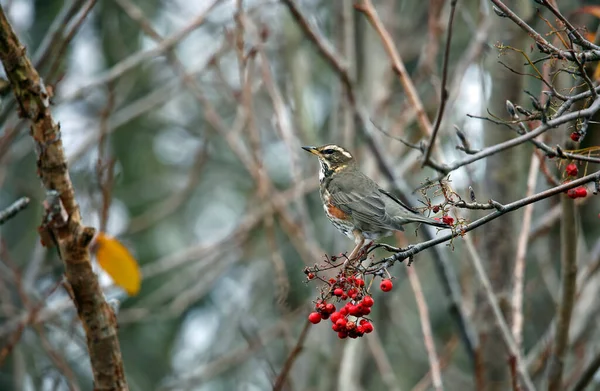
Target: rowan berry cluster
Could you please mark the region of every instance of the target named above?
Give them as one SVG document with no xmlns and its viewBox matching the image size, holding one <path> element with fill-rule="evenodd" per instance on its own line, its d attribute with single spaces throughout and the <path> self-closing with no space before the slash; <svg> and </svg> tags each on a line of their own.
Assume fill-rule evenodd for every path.
<svg viewBox="0 0 600 391">
<path fill-rule="evenodd" d="M 331 278 L 325 281 L 326 285 L 321 296 L 315 303 L 315 311 L 309 314 L 308 319 L 312 324 L 317 324 L 324 320 L 329 319 L 332 324 L 331 329 L 338 334 L 339 339 L 350 338 L 358 338 L 373 331 L 373 322 L 367 317 L 371 312 L 374 302 L 363 279 L 360 274 L 353 274 L 347 275 L 343 270 L 338 273 L 337 278 Z M 394 283 L 389 279 L 383 279 L 380 284 L 380 289 L 385 292 L 391 291 Z M 309 280 L 316 278 L 315 272 L 307 270 L 307 276 Z M 340 307 L 338 311 L 336 304 Z"/>
<path fill-rule="evenodd" d="M 567 196 L 573 199 L 580 198 L 585 198 L 587 195 L 587 191 L 586 187 L 581 186 L 576 188 L 570 189 L 566 192 Z M 565 173 L 567 177 L 576 177 L 578 174 L 578 166 L 574 163 L 569 163 L 565 168 Z"/>
</svg>

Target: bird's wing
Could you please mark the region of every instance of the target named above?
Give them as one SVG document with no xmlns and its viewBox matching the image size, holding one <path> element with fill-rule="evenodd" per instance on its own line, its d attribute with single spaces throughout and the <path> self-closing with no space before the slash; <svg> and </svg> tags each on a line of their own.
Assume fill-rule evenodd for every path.
<svg viewBox="0 0 600 391">
<path fill-rule="evenodd" d="M 412 222 L 426 224 L 445 228 L 449 227 L 445 223 L 423 216 L 388 192 L 382 189 L 373 181 L 360 172 L 346 173 L 344 179 L 341 175 L 339 180 L 333 179 L 330 183 L 332 202 L 345 212 L 351 214 L 356 225 L 367 224 L 373 228 L 380 230 L 403 230 L 402 225 Z"/>
<path fill-rule="evenodd" d="M 378 191 L 387 196 L 401 207 L 406 210 L 415 214 L 419 213 L 414 209 L 411 207 L 407 205 L 398 198 L 391 193 L 383 189 L 379 188 Z"/>
<path fill-rule="evenodd" d="M 363 182 L 369 186 L 354 186 L 351 188 L 344 186 L 345 181 L 340 181 L 332 180 L 330 183 L 330 200 L 334 205 L 352 216 L 355 224 L 359 225 L 367 225 L 372 228 L 380 230 L 400 229 L 393 222 L 386 208 L 386 203 L 383 199 L 384 195 L 380 193 L 380 189 L 373 181 Z"/>
</svg>

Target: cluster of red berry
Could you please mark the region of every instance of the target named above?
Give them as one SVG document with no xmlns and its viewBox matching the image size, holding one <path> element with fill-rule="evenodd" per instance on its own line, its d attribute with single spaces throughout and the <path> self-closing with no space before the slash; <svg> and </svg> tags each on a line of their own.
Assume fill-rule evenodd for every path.
<svg viewBox="0 0 600 391">
<path fill-rule="evenodd" d="M 583 186 L 567 190 L 567 196 L 573 199 L 579 198 L 583 198 L 587 196 L 587 189 Z M 565 171 L 566 175 L 570 177 L 574 177 L 578 175 L 578 168 L 576 164 L 571 163 L 566 166 Z"/>
<path fill-rule="evenodd" d="M 325 299 L 318 299 L 315 305 L 315 311 L 308 316 L 308 320 L 315 325 L 322 320 L 330 319 L 332 323 L 332 330 L 337 333 L 339 338 L 343 339 L 348 337 L 353 338 L 361 337 L 373 331 L 373 325 L 370 320 L 366 317 L 371 313 L 371 309 L 374 304 L 373 298 L 369 295 L 363 279 L 357 276 L 338 276 L 338 278 L 332 278 L 328 281 L 329 289 Z M 392 290 L 393 286 L 391 279 L 383 279 L 380 284 L 380 289 L 385 292 Z M 336 311 L 336 306 L 332 303 L 327 301 L 328 299 L 335 300 L 339 303 L 348 300 L 343 307 Z"/>
<path fill-rule="evenodd" d="M 436 217 L 434 217 L 434 220 L 438 221 L 442 221 L 444 223 L 449 225 L 453 225 L 454 223 L 454 218 L 449 215 L 444 215 L 441 219 Z M 434 206 L 434 210 L 435 212 L 435 208 Z M 439 211 L 439 208 L 438 209 Z"/>
</svg>

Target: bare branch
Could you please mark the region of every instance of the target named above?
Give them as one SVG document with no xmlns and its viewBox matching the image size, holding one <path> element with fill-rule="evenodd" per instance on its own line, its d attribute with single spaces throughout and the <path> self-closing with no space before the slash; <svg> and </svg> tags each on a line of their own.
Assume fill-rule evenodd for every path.
<svg viewBox="0 0 600 391">
<path fill-rule="evenodd" d="M 30 201 L 30 199 L 26 197 L 22 197 L 9 206 L 3 210 L 0 210 L 0 226 L 15 216 L 21 211 L 27 207 Z"/>
<path fill-rule="evenodd" d="M 49 108 L 49 97 L 38 73 L 31 63 L 5 15 L 3 10 L 0 6 L 0 57 L 19 106 L 20 115 L 30 120 L 33 139 L 37 146 L 38 171 L 45 189 L 59 193 L 60 203 L 68 215 L 68 222 L 63 225 L 56 225 L 45 222 L 59 246 L 59 253 L 64 263 L 67 279 L 72 289 L 77 310 L 87 337 L 88 347 L 96 389 L 101 390 L 127 390 L 114 313 L 106 301 L 95 274 L 92 269 L 88 247 L 95 233 L 93 228 L 82 226 L 81 216 L 67 168 L 66 158 L 60 137 L 60 128 L 53 118 Z"/>
</svg>

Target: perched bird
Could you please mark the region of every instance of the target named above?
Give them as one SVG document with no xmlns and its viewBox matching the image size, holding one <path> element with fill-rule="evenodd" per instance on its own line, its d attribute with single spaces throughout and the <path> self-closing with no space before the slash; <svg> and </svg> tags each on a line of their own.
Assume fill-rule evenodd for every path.
<svg viewBox="0 0 600 391">
<path fill-rule="evenodd" d="M 390 235 L 395 231 L 403 231 L 403 225 L 410 223 L 422 223 L 438 227 L 449 228 L 447 224 L 421 215 L 387 191 L 379 187 L 375 182 L 360 171 L 356 161 L 347 150 L 339 146 L 331 144 L 319 147 L 301 147 L 305 150 L 317 156 L 320 163 L 319 179 L 320 183 L 320 193 L 326 215 L 337 229 L 355 241 L 356 246 L 349 257 L 351 259 L 355 257 L 366 242 L 375 240 Z"/>
</svg>

